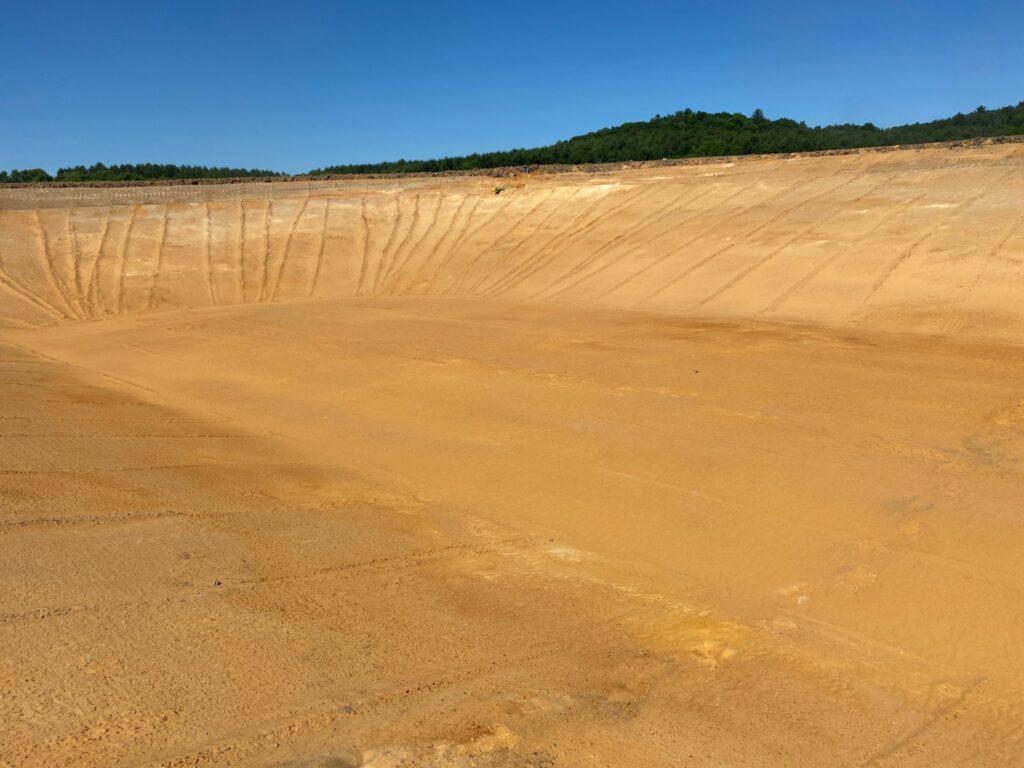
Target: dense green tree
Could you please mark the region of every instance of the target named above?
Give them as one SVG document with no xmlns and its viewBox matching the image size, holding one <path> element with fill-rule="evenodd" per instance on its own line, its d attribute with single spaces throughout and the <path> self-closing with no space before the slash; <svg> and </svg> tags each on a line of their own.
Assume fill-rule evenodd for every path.
<svg viewBox="0 0 1024 768">
<path fill-rule="evenodd" d="M 12 170 L 9 172 L 0 172 L 0 183 L 26 183 L 46 181 L 52 180 L 52 177 L 43 169 L 35 168 L 37 169 Z"/>
<path fill-rule="evenodd" d="M 58 181 L 129 181 L 222 178 L 279 176 L 279 173 L 261 169 L 245 169 L 165 164 L 127 164 L 107 166 L 102 163 L 97 163 L 89 167 L 79 166 L 68 168 L 60 168 L 54 178 Z"/>
<path fill-rule="evenodd" d="M 871 123 L 811 127 L 788 118 L 768 119 L 759 108 L 749 117 L 739 113 L 710 113 L 686 109 L 647 120 L 599 130 L 543 147 L 517 149 L 427 160 L 400 160 L 380 163 L 333 166 L 314 171 L 310 174 L 341 174 L 435 172 L 541 165 L 636 161 L 709 156 L 780 153 L 922 143 L 1024 134 L 1024 102 L 994 110 L 982 106 L 968 114 L 961 113 L 945 119 L 881 129 Z M 268 170 L 162 164 L 126 164 L 109 166 L 98 164 L 59 169 L 54 178 L 41 169 L 0 172 L 0 183 L 18 183 L 54 180 L 72 182 L 105 181 L 186 180 L 209 178 L 264 177 L 281 175 Z"/>
<path fill-rule="evenodd" d="M 991 136 L 1024 134 L 1024 101 L 1017 105 L 990 110 L 982 108 L 967 115 L 959 114 L 951 118 L 881 129 L 872 123 L 834 125 L 814 127 L 786 118 L 769 120 L 759 108 L 750 117 L 737 113 L 708 113 L 686 109 L 673 114 L 599 130 L 545 147 L 512 150 L 427 160 L 403 160 L 383 163 L 334 166 L 312 171 L 312 174 L 339 174 L 427 172 L 554 164 L 575 164 L 710 156 L 797 152 L 947 141 Z"/>
<path fill-rule="evenodd" d="M 276 172 L 260 169 L 240 169 L 223 167 L 183 166 L 168 164 L 127 164 L 107 166 L 101 162 L 88 167 L 82 165 L 66 168 L 60 168 L 53 177 L 42 169 L 16 170 L 8 172 L 0 172 L 0 183 L 20 183 L 46 181 L 79 182 L 92 181 L 134 181 L 179 179 L 184 180 L 210 178 L 269 177 L 282 175 Z"/>
</svg>

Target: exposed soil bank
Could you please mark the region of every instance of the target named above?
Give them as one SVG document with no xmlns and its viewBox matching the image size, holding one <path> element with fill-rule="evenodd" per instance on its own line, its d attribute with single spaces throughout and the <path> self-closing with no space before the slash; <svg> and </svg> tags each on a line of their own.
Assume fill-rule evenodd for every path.
<svg viewBox="0 0 1024 768">
<path fill-rule="evenodd" d="M 1019 565 L 1024 555 L 1024 146 L 969 147 L 521 177 L 509 183 L 470 177 L 114 189 L 24 190 L 4 194 L 0 226 L 0 766 L 696 766 L 1020 766 L 1024 747 L 1024 585 Z"/>
</svg>

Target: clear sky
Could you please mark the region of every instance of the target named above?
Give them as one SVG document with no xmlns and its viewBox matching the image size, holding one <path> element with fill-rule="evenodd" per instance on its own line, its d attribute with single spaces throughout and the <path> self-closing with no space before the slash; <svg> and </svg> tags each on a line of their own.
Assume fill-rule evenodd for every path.
<svg viewBox="0 0 1024 768">
<path fill-rule="evenodd" d="M 881 126 L 932 119 L 983 105 L 994 107 L 1024 101 L 1024 4 L 1021 0 L 844 2 L 687 2 L 515 0 L 354 2 L 307 0 L 50 1 L 8 0 L 0 13 L 0 168 L 56 167 L 97 162 L 165 162 L 269 168 L 294 172 L 331 164 L 436 156 L 543 144 L 603 127 L 688 107 L 792 117 L 812 124 L 871 121 Z"/>
</svg>

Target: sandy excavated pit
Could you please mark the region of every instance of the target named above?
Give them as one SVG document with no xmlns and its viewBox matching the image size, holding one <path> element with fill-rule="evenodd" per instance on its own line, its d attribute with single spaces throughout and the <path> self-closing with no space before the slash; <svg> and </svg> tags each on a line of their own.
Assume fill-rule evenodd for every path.
<svg viewBox="0 0 1024 768">
<path fill-rule="evenodd" d="M 473 177 L 210 186 L 0 191 L 0 766 L 877 766 L 1024 766 L 1024 145 L 1004 144 L 485 180 Z"/>
</svg>

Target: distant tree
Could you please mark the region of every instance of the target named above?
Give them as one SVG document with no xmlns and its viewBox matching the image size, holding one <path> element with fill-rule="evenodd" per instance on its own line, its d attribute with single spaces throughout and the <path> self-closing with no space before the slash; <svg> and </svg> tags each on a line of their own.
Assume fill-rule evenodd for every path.
<svg viewBox="0 0 1024 768">
<path fill-rule="evenodd" d="M 262 169 L 243 169 L 224 167 L 216 167 L 163 164 L 126 164 L 107 166 L 101 162 L 88 167 L 82 165 L 58 169 L 54 179 L 60 181 L 78 182 L 91 181 L 128 181 L 250 177 L 265 177 L 280 176 L 280 173 Z"/>
<path fill-rule="evenodd" d="M 11 170 L 5 179 L 0 179 L 5 183 L 29 183 L 36 182 L 51 181 L 52 177 L 44 169 L 34 168 L 36 169 L 16 170 Z"/>
<path fill-rule="evenodd" d="M 959 140 L 990 136 L 1024 134 L 1024 101 L 1015 105 L 992 110 L 981 106 L 969 114 L 959 113 L 949 118 L 882 129 L 872 123 L 812 126 L 786 118 L 769 119 L 757 108 L 750 117 L 737 113 L 709 113 L 688 108 L 640 122 L 631 122 L 577 136 L 546 146 L 423 160 L 402 159 L 388 162 L 334 166 L 313 170 L 310 174 L 345 174 L 435 172 L 553 164 L 574 164 L 759 153 L 778 153 Z M 0 173 L 0 183 L 10 183 L 55 180 L 74 182 L 278 176 L 268 170 L 162 164 L 95 165 L 60 168 L 54 178 L 42 169 L 17 170 Z"/>
</svg>

